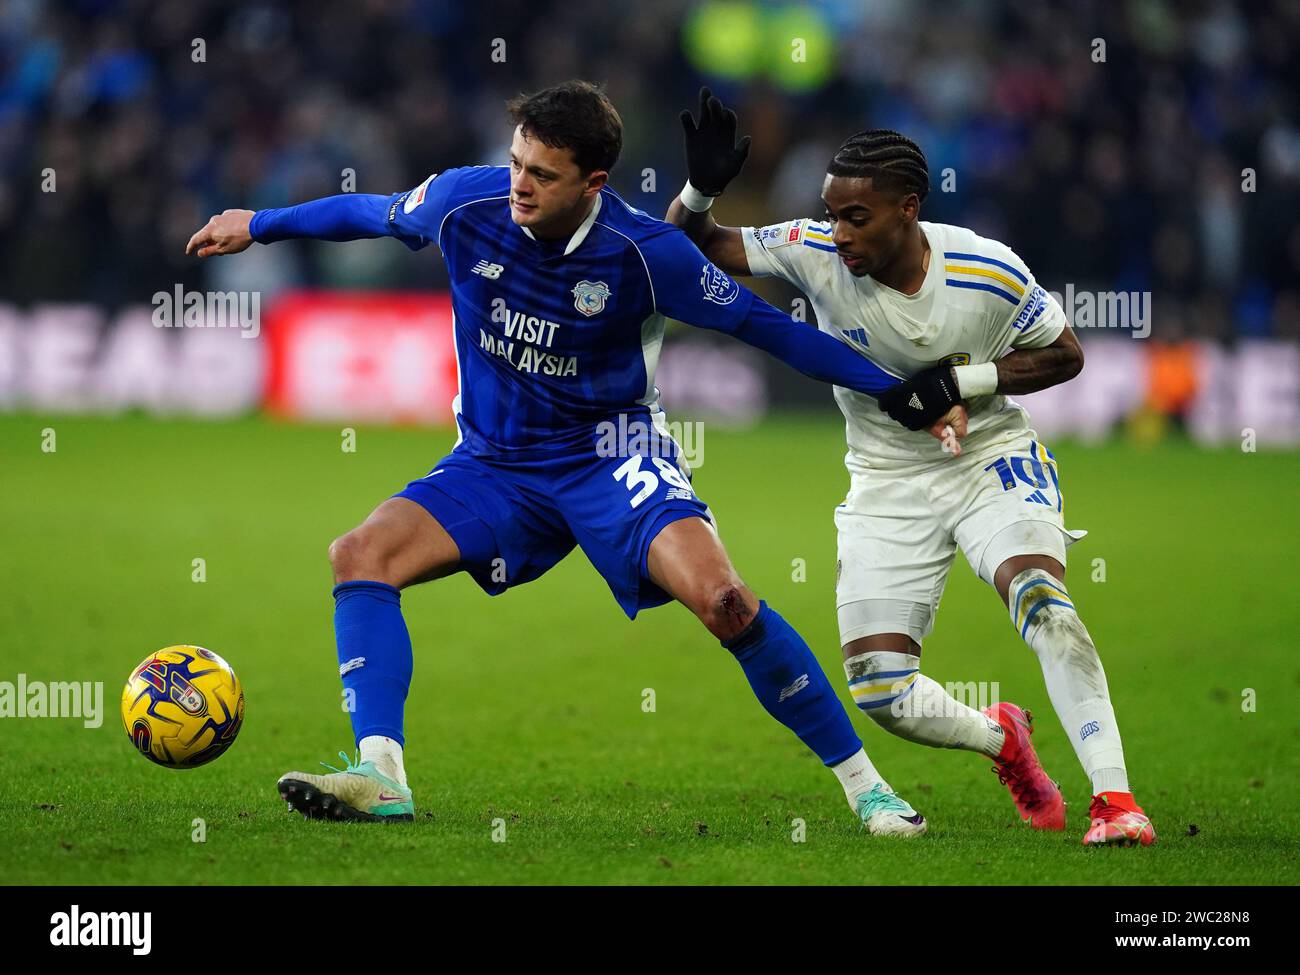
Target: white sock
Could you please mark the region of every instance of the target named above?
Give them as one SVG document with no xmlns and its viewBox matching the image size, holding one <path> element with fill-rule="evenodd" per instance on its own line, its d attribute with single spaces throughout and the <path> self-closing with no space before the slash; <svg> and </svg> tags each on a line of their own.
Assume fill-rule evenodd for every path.
<svg viewBox="0 0 1300 975">
<path fill-rule="evenodd" d="M 892 793 L 893 789 L 883 780 L 866 755 L 865 750 L 859 749 L 858 753 L 830 768 L 839 780 L 844 790 L 849 806 L 856 812 L 856 800 L 858 796 L 869 791 L 878 783 L 884 784 L 885 791 Z"/>
<path fill-rule="evenodd" d="M 908 653 L 891 651 L 871 651 L 846 659 L 844 664 L 851 691 L 858 706 L 884 729 L 905 739 L 930 746 L 970 750 L 995 758 L 1002 750 L 1005 734 L 997 722 L 953 698 L 942 685 L 919 672 L 919 656 Z"/>
<path fill-rule="evenodd" d="M 1103 791 L 1130 792 L 1122 744 L 1110 698 L 1105 674 L 1098 653 L 1063 584 L 1042 569 L 1028 569 L 1013 578 L 1009 591 L 1009 607 L 1014 626 L 1039 658 L 1049 697 L 1096 795 Z"/>
<path fill-rule="evenodd" d="M 396 781 L 405 788 L 407 782 L 404 767 L 402 746 L 394 739 L 380 735 L 362 737 L 358 744 L 361 762 L 373 762 L 380 773 Z"/>
</svg>

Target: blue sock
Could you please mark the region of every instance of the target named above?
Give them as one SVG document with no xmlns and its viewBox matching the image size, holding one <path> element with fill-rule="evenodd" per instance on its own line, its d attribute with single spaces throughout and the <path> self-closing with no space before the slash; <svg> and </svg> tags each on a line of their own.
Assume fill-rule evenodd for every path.
<svg viewBox="0 0 1300 975">
<path fill-rule="evenodd" d="M 722 645 L 735 655 L 761 704 L 775 718 L 792 731 L 828 766 L 833 766 L 856 754 L 862 746 L 849 717 L 817 660 L 802 638 L 777 612 L 760 601 L 759 612 L 742 633 Z"/>
<path fill-rule="evenodd" d="M 403 724 L 404 706 L 413 673 L 412 646 L 401 611 L 399 590 L 386 584 L 370 581 L 353 581 L 334 586 L 333 593 L 336 603 L 334 619 L 340 673 L 345 689 L 351 692 L 351 721 L 356 742 L 369 735 L 384 735 L 404 744 Z"/>
</svg>

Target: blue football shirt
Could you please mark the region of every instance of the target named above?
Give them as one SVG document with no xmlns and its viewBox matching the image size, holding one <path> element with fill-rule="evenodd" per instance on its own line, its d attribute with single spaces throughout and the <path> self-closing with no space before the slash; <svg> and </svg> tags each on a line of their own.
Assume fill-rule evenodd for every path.
<svg viewBox="0 0 1300 975">
<path fill-rule="evenodd" d="M 456 168 L 431 177 L 414 189 L 389 197 L 388 232 L 416 250 L 434 242 L 442 251 L 450 277 L 460 389 L 454 406 L 463 447 L 477 453 L 568 447 L 589 436 L 594 424 L 622 412 L 658 412 L 658 392 L 653 382 L 667 317 L 722 331 L 734 331 L 748 316 L 755 297 L 710 263 L 680 230 L 631 206 L 608 187 L 601 190 L 587 219 L 568 240 L 541 240 L 512 221 L 509 205 L 509 167 Z"/>
</svg>

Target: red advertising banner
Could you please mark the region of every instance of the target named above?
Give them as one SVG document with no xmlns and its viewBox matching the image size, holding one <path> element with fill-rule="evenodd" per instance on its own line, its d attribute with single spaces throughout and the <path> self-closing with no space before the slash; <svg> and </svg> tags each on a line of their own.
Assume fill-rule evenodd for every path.
<svg viewBox="0 0 1300 975">
<path fill-rule="evenodd" d="M 274 415 L 300 419 L 451 424 L 451 405 L 458 388 L 450 297 L 444 293 L 299 292 L 282 295 L 273 303 L 266 320 L 265 336 L 270 345 L 266 406 Z"/>
</svg>

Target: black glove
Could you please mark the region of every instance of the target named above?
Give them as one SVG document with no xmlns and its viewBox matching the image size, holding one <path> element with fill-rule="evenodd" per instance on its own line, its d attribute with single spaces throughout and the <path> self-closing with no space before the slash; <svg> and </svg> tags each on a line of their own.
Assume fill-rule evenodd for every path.
<svg viewBox="0 0 1300 975">
<path fill-rule="evenodd" d="M 892 419 L 909 429 L 915 431 L 927 429 L 947 413 L 949 409 L 960 402 L 958 385 L 949 366 L 943 365 L 925 370 L 877 397 L 879 405 Z"/>
<path fill-rule="evenodd" d="M 707 196 L 718 196 L 741 169 L 749 152 L 751 139 L 748 135 L 736 143 L 737 117 L 734 111 L 724 108 L 707 86 L 700 89 L 700 117 L 697 125 L 688 109 L 679 114 L 683 128 L 689 182 L 701 193 Z"/>
</svg>

